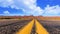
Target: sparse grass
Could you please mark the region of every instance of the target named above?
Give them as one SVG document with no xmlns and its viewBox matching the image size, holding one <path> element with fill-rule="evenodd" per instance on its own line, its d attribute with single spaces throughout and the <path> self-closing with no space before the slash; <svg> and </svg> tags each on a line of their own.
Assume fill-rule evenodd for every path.
<svg viewBox="0 0 60 34">
<path fill-rule="evenodd" d="M 55 19 L 52 20 L 39 20 L 40 23 L 46 28 L 47 31 L 51 34 L 60 34 L 60 21 L 57 20 L 55 21 Z M 54 20 L 54 21 L 53 21 Z"/>
<path fill-rule="evenodd" d="M 5 20 L 1 22 L 1 20 L 0 23 L 1 23 L 0 26 L 0 34 L 15 34 L 15 32 L 16 32 L 27 24 L 28 24 L 29 21 L 32 21 L 30 20 L 24 20 L 20 21 L 19 19 L 5 19 Z M 7 20 L 8 20 L 8 21 L 7 22 Z"/>
<path fill-rule="evenodd" d="M 59 21 L 60 19 L 60 17 L 38 17 L 38 19 L 42 20 L 46 20 L 57 21 L 55 20 Z"/>
</svg>

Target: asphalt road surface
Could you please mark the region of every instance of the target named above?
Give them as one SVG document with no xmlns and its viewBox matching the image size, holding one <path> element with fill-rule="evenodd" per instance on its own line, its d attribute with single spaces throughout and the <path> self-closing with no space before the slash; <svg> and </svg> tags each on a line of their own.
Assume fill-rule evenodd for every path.
<svg viewBox="0 0 60 34">
<path fill-rule="evenodd" d="M 60 34 L 60 27 L 59 24 L 57 25 L 55 23 L 56 23 L 56 21 L 42 21 L 43 20 L 31 19 L 31 20 L 12 20 L 12 21 L 2 21 L 0 22 L 0 34 Z M 52 23 L 54 23 L 53 25 Z M 58 22 L 57 22 L 58 23 Z"/>
<path fill-rule="evenodd" d="M 18 31 L 16 34 L 49 34 L 45 28 L 40 24 L 39 23 L 36 19 L 34 19 L 26 25 L 23 29 Z"/>
</svg>

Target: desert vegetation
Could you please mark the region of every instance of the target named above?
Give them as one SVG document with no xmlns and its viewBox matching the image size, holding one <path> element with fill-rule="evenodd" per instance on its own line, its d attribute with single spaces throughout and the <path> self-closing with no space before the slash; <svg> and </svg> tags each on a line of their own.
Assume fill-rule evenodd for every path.
<svg viewBox="0 0 60 34">
<path fill-rule="evenodd" d="M 6 19 L 0 20 L 0 34 L 16 34 L 14 33 L 18 32 L 19 29 L 21 29 L 31 21 L 31 19 L 25 20 L 26 19 L 22 20 L 18 19 L 14 18 L 16 19 Z"/>
<path fill-rule="evenodd" d="M 55 20 L 59 21 L 60 20 L 60 16 L 38 16 L 37 19 L 42 20 L 50 20 L 55 21 Z"/>
<path fill-rule="evenodd" d="M 44 27 L 50 34 L 60 34 L 60 17 L 55 17 L 57 16 L 52 17 L 46 16 L 48 17 L 38 16 L 0 16 L 0 34 L 16 34 L 14 33 L 18 32 L 18 30 L 23 28 L 23 27 L 29 23 L 29 21 L 31 21 L 33 19 L 37 19 Z M 33 28 L 31 32 L 34 33 L 35 33 L 35 26 L 33 26 Z"/>
<path fill-rule="evenodd" d="M 60 34 L 60 17 L 39 17 L 41 18 L 37 20 L 44 26 L 44 27 L 49 33 L 50 34 Z"/>
</svg>

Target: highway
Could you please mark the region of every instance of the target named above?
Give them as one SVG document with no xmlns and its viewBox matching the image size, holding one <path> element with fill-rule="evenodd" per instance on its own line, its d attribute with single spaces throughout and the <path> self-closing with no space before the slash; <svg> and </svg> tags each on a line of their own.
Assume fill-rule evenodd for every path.
<svg viewBox="0 0 60 34">
<path fill-rule="evenodd" d="M 60 22 L 60 21 L 52 21 L 44 20 L 32 19 L 29 19 L 25 20 L 4 20 L 0 21 L 0 34 L 60 34 L 60 24 L 59 26 Z"/>
<path fill-rule="evenodd" d="M 16 34 L 49 34 L 45 28 L 35 19 L 33 19 L 33 20 L 26 25 L 26 26 L 19 30 Z M 33 26 L 34 24 L 34 28 Z M 31 33 L 31 31 L 32 31 L 32 32 Z"/>
<path fill-rule="evenodd" d="M 43 26 L 37 19 L 33 19 L 29 20 L 15 20 L 5 21 L 1 21 L 0 24 L 0 34 L 49 34 L 49 33 Z"/>
<path fill-rule="evenodd" d="M 49 34 L 46 29 L 41 25 L 43 24 L 41 24 L 36 20 L 35 19 L 36 24 L 35 22 L 36 26 L 36 32 L 39 34 Z"/>
<path fill-rule="evenodd" d="M 32 20 L 32 21 L 28 23 L 25 27 L 22 28 L 22 30 L 20 29 L 21 30 L 16 33 L 19 34 L 30 34 L 34 23 L 34 20 Z"/>
</svg>

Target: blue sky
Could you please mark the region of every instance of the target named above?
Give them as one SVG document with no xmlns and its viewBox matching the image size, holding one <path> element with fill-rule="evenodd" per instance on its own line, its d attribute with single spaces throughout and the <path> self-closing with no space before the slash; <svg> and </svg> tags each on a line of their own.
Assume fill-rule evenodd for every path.
<svg viewBox="0 0 60 34">
<path fill-rule="evenodd" d="M 0 15 L 7 16 L 15 16 L 15 15 L 17 16 L 22 15 L 20 16 L 29 15 L 40 16 L 38 15 L 47 16 L 60 16 L 60 0 L 0 0 Z"/>
<path fill-rule="evenodd" d="M 37 6 L 40 6 L 42 8 L 46 7 L 48 5 L 53 6 L 60 5 L 60 0 L 37 0 Z"/>
</svg>

